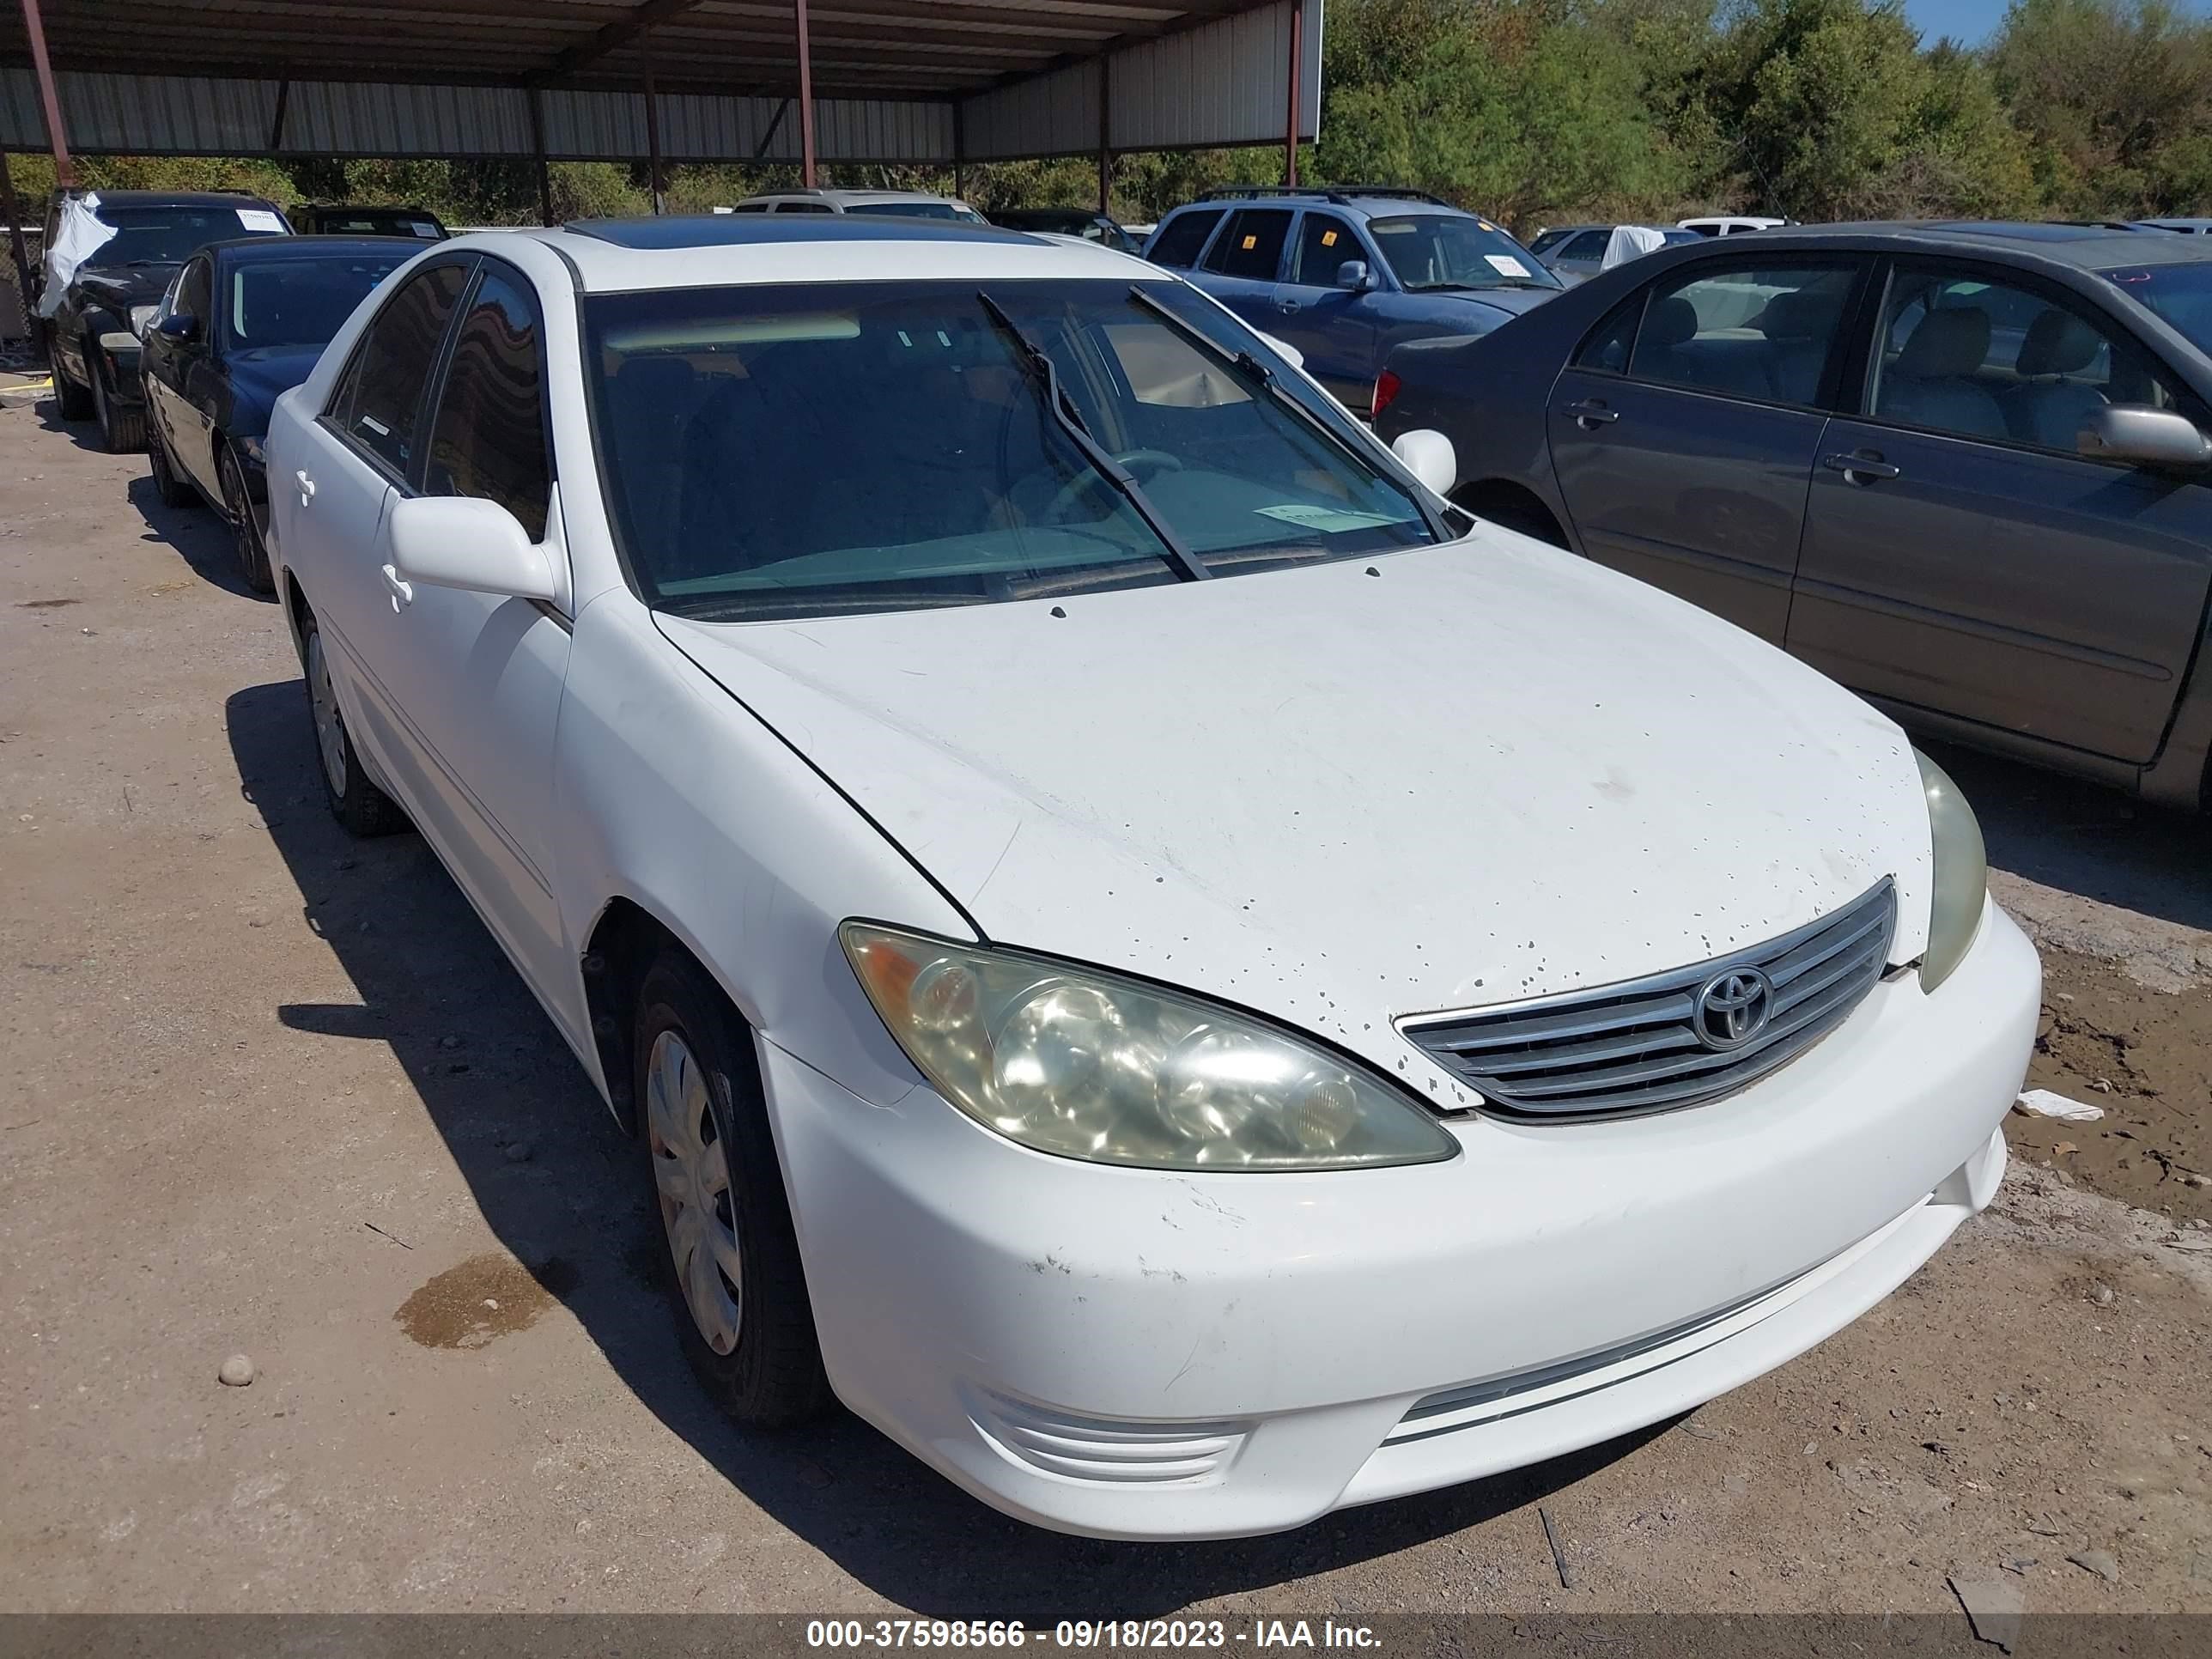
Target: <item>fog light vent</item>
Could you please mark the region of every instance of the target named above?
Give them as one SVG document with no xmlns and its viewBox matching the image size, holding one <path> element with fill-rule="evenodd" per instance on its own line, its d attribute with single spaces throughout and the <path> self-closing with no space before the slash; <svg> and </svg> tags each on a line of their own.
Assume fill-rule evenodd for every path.
<svg viewBox="0 0 2212 1659">
<path fill-rule="evenodd" d="M 1118 1484 L 1200 1484 L 1218 1478 L 1232 1462 L 1250 1431 L 1249 1422 L 1224 1420 L 1146 1423 L 1079 1416 L 977 1390 L 968 1395 L 969 1415 L 983 1436 L 1012 1461 L 1066 1479 Z"/>
</svg>

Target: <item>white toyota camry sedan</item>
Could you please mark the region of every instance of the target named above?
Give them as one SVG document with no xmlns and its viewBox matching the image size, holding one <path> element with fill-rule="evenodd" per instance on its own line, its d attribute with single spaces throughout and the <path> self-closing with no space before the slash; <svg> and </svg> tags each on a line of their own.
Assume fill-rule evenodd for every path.
<svg viewBox="0 0 2212 1659">
<path fill-rule="evenodd" d="M 1678 1413 L 1802 1352 L 1884 1297 L 1992 1196 L 2039 1009 L 2034 952 L 1986 895 L 1982 839 L 1966 803 L 1889 720 L 1778 651 L 1665 594 L 1449 508 L 1449 447 L 1425 434 L 1385 451 L 1266 341 L 1179 280 L 1103 247 L 927 222 L 720 218 L 596 224 L 442 242 L 387 280 L 279 407 L 268 443 L 277 563 L 331 807 L 358 834 L 413 825 L 437 851 L 637 1144 L 684 1343 L 705 1387 L 740 1420 L 773 1425 L 841 1401 L 971 1493 L 1046 1527 L 1129 1539 L 1248 1534 L 1548 1457 Z"/>
</svg>

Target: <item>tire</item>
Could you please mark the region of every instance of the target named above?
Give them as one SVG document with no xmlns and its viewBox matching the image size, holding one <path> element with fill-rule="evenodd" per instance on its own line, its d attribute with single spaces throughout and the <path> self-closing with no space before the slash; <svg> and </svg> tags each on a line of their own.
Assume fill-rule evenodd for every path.
<svg viewBox="0 0 2212 1659">
<path fill-rule="evenodd" d="M 326 800 L 332 815 L 353 836 L 368 838 L 392 834 L 409 827 L 404 813 L 368 776 L 346 730 L 316 623 L 310 614 L 304 623 L 303 649 L 308 708 Z"/>
<path fill-rule="evenodd" d="M 95 356 L 90 361 L 91 393 L 104 447 L 110 453 L 125 453 L 144 449 L 146 442 L 144 410 L 125 410 L 116 407 L 103 370 Z"/>
<path fill-rule="evenodd" d="M 663 952 L 643 979 L 634 1012 L 633 1080 L 647 1191 L 662 1236 L 661 1273 L 687 1359 L 715 1406 L 740 1424 L 759 1427 L 789 1427 L 821 1413 L 830 1401 L 793 1228 L 748 1028 L 696 963 L 673 950 Z M 705 1224 L 686 1227 L 685 1212 L 705 1214 Z M 702 1316 L 694 1297 L 710 1306 Z"/>
<path fill-rule="evenodd" d="M 92 395 L 88 388 L 72 380 L 62 363 L 55 334 L 50 330 L 48 335 L 48 354 L 58 414 L 64 421 L 84 421 L 94 413 Z"/>
<path fill-rule="evenodd" d="M 168 454 L 158 422 L 148 423 L 148 449 L 150 472 L 158 497 L 163 505 L 173 507 L 184 507 L 196 504 L 199 499 L 198 489 L 179 477 Z"/>
<path fill-rule="evenodd" d="M 268 595 L 275 591 L 273 574 L 265 542 L 252 513 L 241 469 L 227 442 L 222 448 L 219 470 L 225 510 L 232 526 L 235 551 L 242 578 L 253 592 Z"/>
</svg>

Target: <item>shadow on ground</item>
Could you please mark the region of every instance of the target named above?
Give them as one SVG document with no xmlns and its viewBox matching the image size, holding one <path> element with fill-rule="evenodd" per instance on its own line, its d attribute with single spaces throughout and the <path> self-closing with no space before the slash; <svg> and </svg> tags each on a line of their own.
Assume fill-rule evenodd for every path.
<svg viewBox="0 0 2212 1659">
<path fill-rule="evenodd" d="M 2117 791 L 1974 751 L 1929 742 L 1923 745 L 1958 782 L 1980 819 L 1992 867 L 2102 903 L 2191 927 L 2212 930 L 2212 883 L 2204 873 L 2212 854 L 2212 823 L 2202 817 L 2139 803 Z"/>
<path fill-rule="evenodd" d="M 302 687 L 298 680 L 250 687 L 228 700 L 227 725 L 244 795 L 258 807 L 296 884 L 308 924 L 331 945 L 359 992 L 360 1005 L 287 1004 L 278 1016 L 293 1028 L 390 1045 L 501 1243 L 568 1307 L 638 1399 L 763 1510 L 880 1595 L 933 1617 L 1057 1620 L 1070 1584 L 1082 1585 L 1087 1604 L 1140 1617 L 1392 1553 L 1530 1504 L 1632 1452 L 1657 1429 L 1493 1480 L 1334 1516 L 1291 1534 L 1252 1540 L 1164 1547 L 1108 1543 L 1057 1536 L 1007 1519 L 969 1498 L 849 1414 L 793 1434 L 757 1436 L 731 1427 L 707 1403 L 688 1372 L 653 1274 L 662 1243 L 645 1202 L 635 1145 L 623 1136 L 558 1036 L 434 857 L 415 835 L 356 842 L 331 820 L 322 803 Z M 507 1156 L 518 1138 L 532 1144 L 526 1162 Z"/>
<path fill-rule="evenodd" d="M 222 515 L 202 502 L 175 508 L 163 504 L 154 484 L 147 459 L 142 451 L 136 457 L 139 471 L 127 483 L 125 496 L 143 525 L 140 539 L 171 547 L 199 579 L 243 599 L 268 603 L 273 596 L 257 594 L 246 584 L 240 568 L 234 540 Z M 33 406 L 43 428 L 66 437 L 82 451 L 107 455 L 96 422 L 62 420 L 57 404 L 50 396 Z M 131 457 L 114 456 L 120 462 Z"/>
</svg>

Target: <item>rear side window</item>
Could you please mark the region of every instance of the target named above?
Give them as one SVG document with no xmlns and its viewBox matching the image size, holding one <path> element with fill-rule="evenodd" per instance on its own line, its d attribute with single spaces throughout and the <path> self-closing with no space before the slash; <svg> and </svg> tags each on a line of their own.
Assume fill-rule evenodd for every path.
<svg viewBox="0 0 2212 1659">
<path fill-rule="evenodd" d="M 785 202 L 775 204 L 772 211 L 783 214 L 796 213 L 824 214 L 833 213 L 835 210 L 827 204 L 811 202 Z"/>
<path fill-rule="evenodd" d="M 1185 269 L 1194 263 L 1212 230 L 1223 216 L 1220 210 L 1208 210 L 1183 213 L 1170 219 L 1157 234 L 1148 257 L 1154 264 Z"/>
<path fill-rule="evenodd" d="M 432 429 L 424 489 L 426 494 L 475 497 L 495 501 L 514 514 L 533 542 L 544 539 L 552 475 L 544 429 L 538 312 L 526 285 L 489 267 L 458 329 Z"/>
<path fill-rule="evenodd" d="M 1272 282 L 1275 277 L 1292 215 L 1282 210 L 1247 210 L 1237 211 L 1209 252 L 1203 268 L 1224 276 L 1250 280 Z"/>
<path fill-rule="evenodd" d="M 1645 299 L 1640 293 L 1615 307 L 1585 343 L 1575 359 L 1576 367 L 1619 374 L 1626 371 Z"/>
<path fill-rule="evenodd" d="M 1746 260 L 1741 263 L 1706 261 L 1653 289 L 1635 343 L 1629 372 L 1632 378 L 1753 400 L 1803 405 L 1817 403 L 1826 366 L 1841 331 L 1857 273 L 1855 264 L 1807 265 Z"/>
<path fill-rule="evenodd" d="M 439 264 L 418 273 L 398 289 L 369 324 L 356 348 L 326 416 L 338 430 L 403 478 L 408 474 L 418 408 L 468 270 L 460 264 Z"/>
<path fill-rule="evenodd" d="M 1578 259 L 1602 259 L 1610 239 L 1610 231 L 1591 229 L 1579 234 L 1556 256 L 1562 258 Z"/>
</svg>

